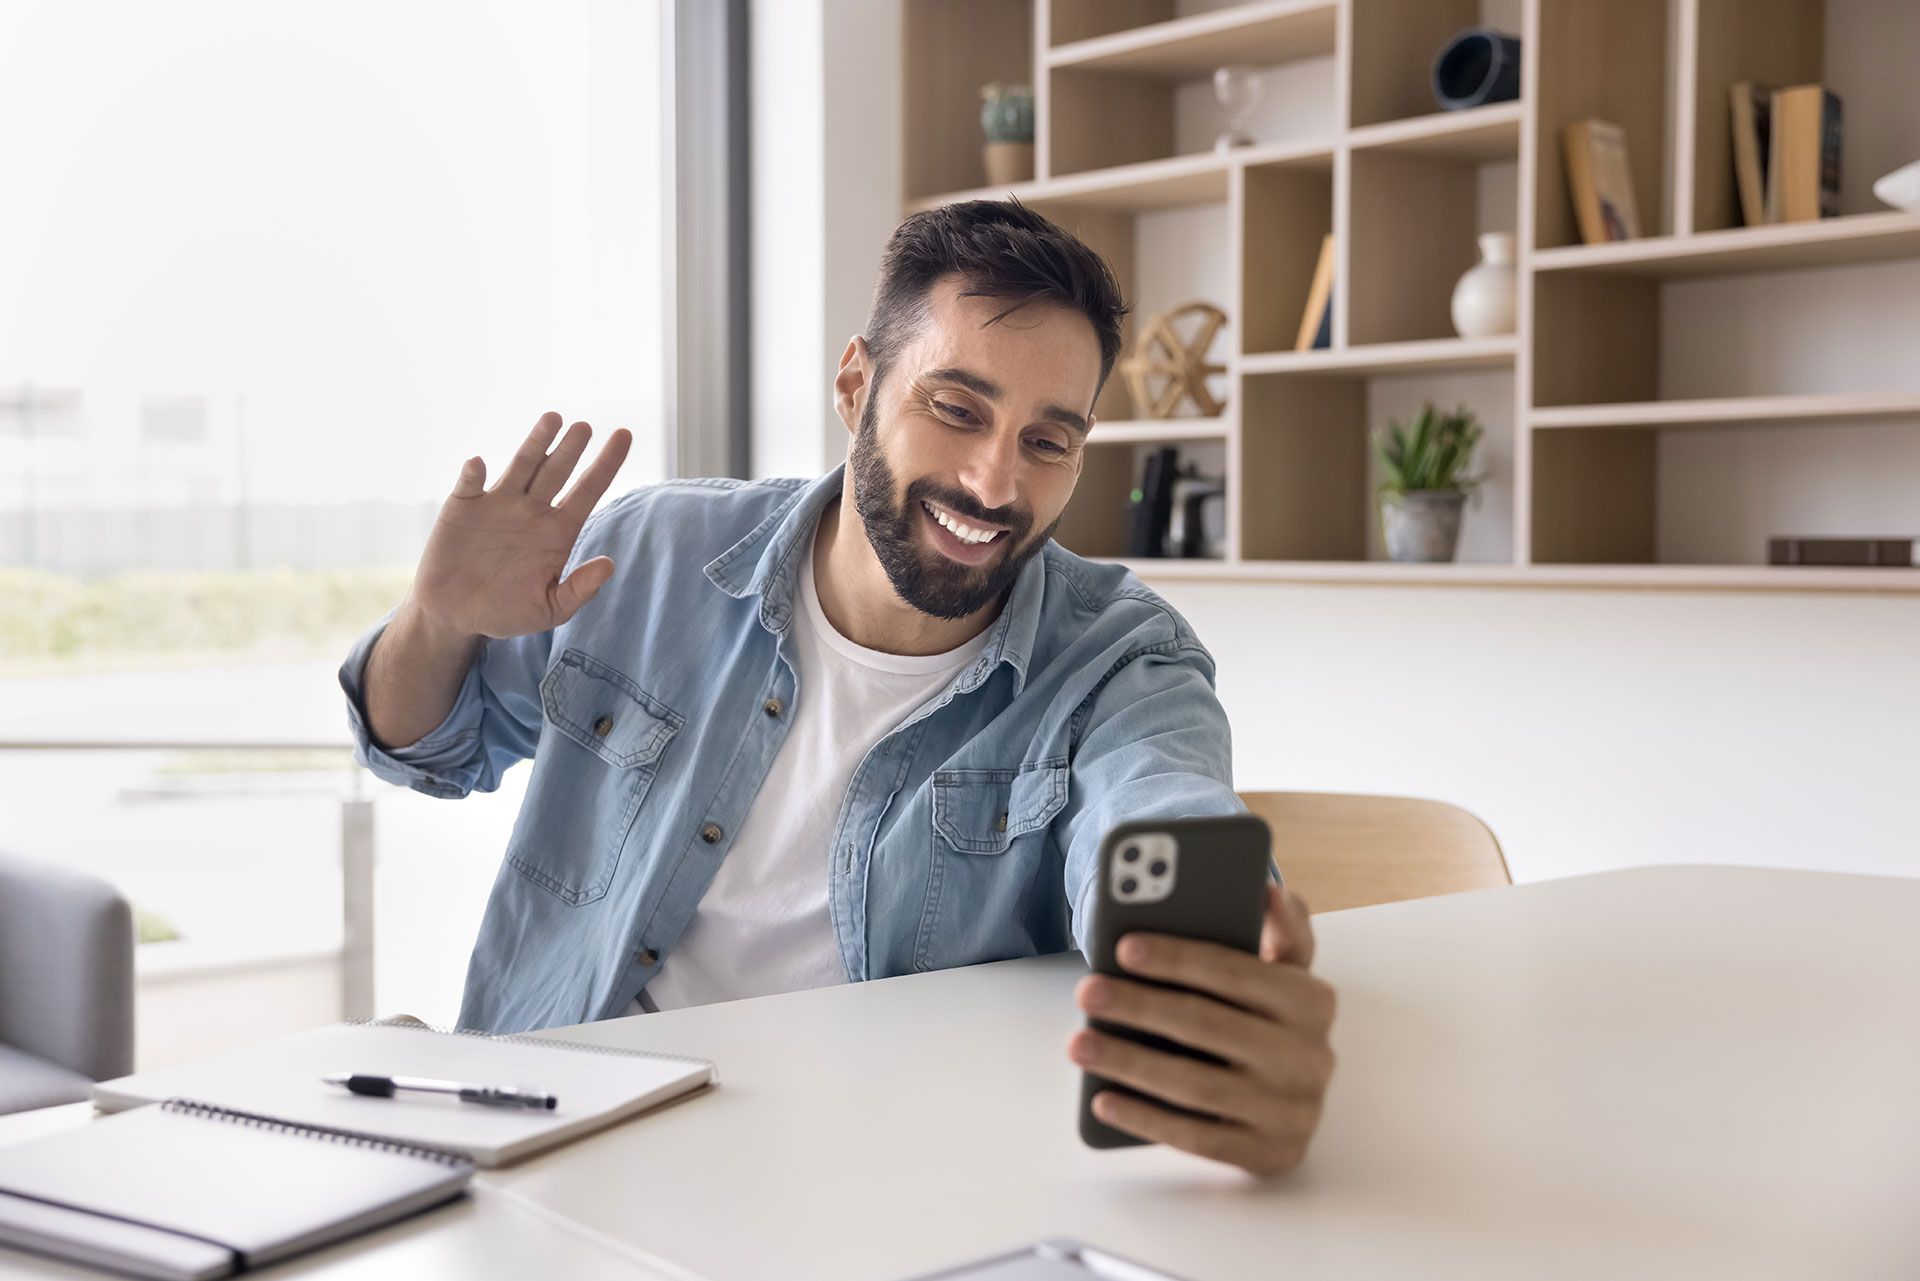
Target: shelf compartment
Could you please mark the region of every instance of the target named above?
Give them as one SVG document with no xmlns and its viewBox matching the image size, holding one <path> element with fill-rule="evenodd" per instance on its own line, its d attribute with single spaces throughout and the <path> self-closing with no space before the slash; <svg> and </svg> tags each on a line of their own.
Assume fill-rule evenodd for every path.
<svg viewBox="0 0 1920 1281">
<path fill-rule="evenodd" d="M 1179 18 L 1057 45 L 1044 55 L 1049 66 L 1179 81 L 1210 77 L 1216 67 L 1233 63 L 1265 65 L 1330 55 L 1335 52 L 1337 5 L 1327 0 L 1263 0 L 1208 13 Z"/>
<path fill-rule="evenodd" d="M 1352 40 L 1349 107 L 1351 124 L 1361 127 L 1427 115 L 1438 107 L 1431 90 L 1431 70 L 1434 60 L 1451 37 L 1464 28 L 1481 25 L 1479 0 L 1351 0 Z"/>
<path fill-rule="evenodd" d="M 1676 428 L 1722 426 L 1793 425 L 1828 422 L 1840 423 L 1892 418 L 1920 418 L 1920 392 L 1805 394 L 1558 406 L 1531 410 L 1530 423 L 1537 430 L 1561 430 L 1579 428 Z"/>
<path fill-rule="evenodd" d="M 1281 374 L 1387 375 L 1391 374 L 1504 368 L 1513 365 L 1518 343 L 1515 335 L 1473 339 L 1458 338 L 1371 344 L 1332 350 L 1259 352 L 1241 357 L 1237 365 L 1239 373 L 1250 375 Z"/>
<path fill-rule="evenodd" d="M 1355 345 L 1445 339 L 1454 335 L 1450 297 L 1460 277 L 1478 262 L 1477 237 L 1481 230 L 1479 167 L 1417 155 L 1368 150 L 1351 153 L 1348 245 L 1341 247 L 1337 300 L 1346 310 L 1335 314 L 1335 341 Z M 1496 225 L 1513 226 L 1512 209 Z"/>
<path fill-rule="evenodd" d="M 1920 215 L 1892 211 L 1851 215 L 1814 222 L 1710 231 L 1692 235 L 1653 237 L 1609 244 L 1541 249 L 1534 254 L 1532 264 L 1536 274 L 1607 274 L 1656 280 L 1738 273 L 1754 273 L 1915 257 L 1920 257 Z"/>
<path fill-rule="evenodd" d="M 1115 421 L 1097 420 L 1087 440 L 1088 446 L 1150 444 L 1224 440 L 1228 431 L 1224 418 L 1206 418 Z"/>
<path fill-rule="evenodd" d="M 911 201 L 933 193 L 975 187 L 985 181 L 979 87 L 987 82 L 1030 83 L 1034 76 L 1034 0 L 909 0 L 902 14 L 904 71 L 903 117 L 905 144 L 902 154 L 903 200 Z"/>
<path fill-rule="evenodd" d="M 1252 378 L 1241 381 L 1240 456 L 1237 474 L 1228 479 L 1236 487 L 1240 550 L 1250 558 L 1313 561 L 1353 561 L 1365 557 L 1371 500 L 1367 490 L 1367 401 L 1365 380 Z"/>
<path fill-rule="evenodd" d="M 1824 0 L 1696 0 L 1685 12 L 1694 25 L 1681 39 L 1682 59 L 1690 42 L 1693 48 L 1690 100 L 1683 100 L 1690 124 L 1681 125 L 1691 146 L 1691 182 L 1686 191 L 1690 207 L 1680 227 L 1702 232 L 1743 226 L 1733 157 L 1729 92 L 1735 81 L 1747 80 L 1770 89 L 1823 81 Z"/>
<path fill-rule="evenodd" d="M 1265 163 L 1248 167 L 1245 173 L 1240 242 L 1241 269 L 1235 312 L 1241 319 L 1235 345 L 1243 349 L 1266 350 L 1291 346 L 1296 339 L 1324 239 L 1333 226 L 1334 184 L 1333 173 Z M 1333 304 L 1337 315 L 1341 307 L 1339 282 L 1335 279 Z"/>
<path fill-rule="evenodd" d="M 1605 119 L 1623 128 L 1641 233 L 1650 237 L 1672 231 L 1663 194 L 1672 158 L 1668 140 L 1668 0 L 1558 0 L 1537 5 L 1540 30 L 1531 33 L 1528 64 L 1538 82 L 1524 90 L 1538 102 L 1538 125 L 1534 137 L 1534 247 L 1539 249 L 1582 244 L 1567 179 L 1562 137 L 1566 125 L 1587 118 Z"/>
<path fill-rule="evenodd" d="M 1477 163 L 1518 159 L 1523 103 L 1516 101 L 1462 111 L 1440 113 L 1349 130 L 1348 143 L 1353 150 L 1400 155 L 1415 155 L 1457 163 Z"/>
</svg>

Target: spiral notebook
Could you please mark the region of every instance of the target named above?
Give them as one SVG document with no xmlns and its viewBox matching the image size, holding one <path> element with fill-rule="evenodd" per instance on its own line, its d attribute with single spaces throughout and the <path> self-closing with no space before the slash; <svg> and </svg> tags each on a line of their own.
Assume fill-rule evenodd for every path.
<svg viewBox="0 0 1920 1281">
<path fill-rule="evenodd" d="M 224 1277 L 372 1229 L 458 1196 L 473 1174 L 473 1164 L 458 1154 L 386 1141 L 378 1136 L 294 1124 L 276 1118 L 177 1099 L 0 1149 L 0 1244 L 144 1277 L 178 1279 Z"/>
<path fill-rule="evenodd" d="M 105 1081 L 92 1087 L 93 1102 L 104 1111 L 116 1111 L 178 1097 L 206 1100 L 223 1107 L 271 1115 L 298 1123 L 377 1134 L 397 1142 L 461 1152 L 485 1168 L 507 1164 L 707 1086 L 717 1079 L 714 1064 L 704 1059 L 572 1042 L 533 1035 L 494 1036 L 443 1029 L 410 1020 L 336 1023 L 306 1030 L 208 1059 Z M 484 1085 L 529 1087 L 558 1097 L 551 1111 L 479 1105 L 440 1095 L 402 1093 L 388 1099 L 354 1095 L 320 1078 L 339 1072 L 426 1077 Z"/>
</svg>

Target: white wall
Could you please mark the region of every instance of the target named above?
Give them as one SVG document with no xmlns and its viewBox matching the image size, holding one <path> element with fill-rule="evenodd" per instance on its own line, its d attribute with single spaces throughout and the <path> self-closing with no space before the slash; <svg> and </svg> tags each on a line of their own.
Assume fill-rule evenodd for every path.
<svg viewBox="0 0 1920 1281">
<path fill-rule="evenodd" d="M 1920 599 L 1837 595 L 1326 587 L 1156 583 L 1214 651 L 1235 736 L 1237 784 L 1243 788 L 1383 792 L 1440 797 L 1472 808 L 1496 829 L 1518 879 L 1539 879 L 1656 861 L 1738 862 L 1920 875 L 1920 842 L 1907 800 L 1920 776 Z M 756 248 L 778 273 L 758 286 L 776 304 L 795 264 L 832 263 L 833 292 L 822 282 L 779 318 L 760 316 L 772 352 L 756 346 L 756 404 L 800 405 L 796 418 L 755 424 L 761 474 L 812 469 L 838 459 L 842 436 L 819 426 L 837 347 L 862 324 L 884 230 L 897 220 L 898 29 L 894 0 L 761 0 L 783 25 L 806 9 L 809 39 L 825 23 L 848 39 L 846 73 L 831 76 L 813 53 L 756 73 L 756 84 L 827 94 L 826 116 L 864 132 L 870 146 L 796 142 L 790 155 L 756 160 L 757 167 L 792 162 L 789 186 L 758 190 Z M 1668 304 L 1667 364 L 1694 379 L 1733 374 L 1703 361 L 1741 361 L 1743 344 L 1701 344 L 1695 318 L 1731 307 L 1789 309 L 1815 277 L 1802 273 L 1675 294 Z M 1164 256 L 1191 229 L 1191 218 L 1145 219 L 1142 294 L 1178 267 Z M 1505 559 L 1509 509 L 1498 496 L 1471 516 L 1464 547 L 1472 559 Z M 1801 451 L 1810 467 L 1857 446 L 1844 429 L 1768 435 L 1752 449 Z M 1849 337 L 1806 326 L 1804 359 L 1822 367 L 1845 363 L 1859 341 L 1893 342 L 1863 319 Z M 1910 466 L 1873 507 L 1875 519 L 1905 518 L 1920 532 Z M 1885 268 L 1847 283 L 1862 316 L 1888 316 Z M 1910 455 L 1911 425 L 1897 441 L 1873 438 L 1867 471 Z M 1400 412 L 1406 379 L 1377 383 L 1369 413 Z M 1662 463 L 1695 468 L 1704 434 L 1669 447 Z M 760 31 L 755 50 L 809 48 L 800 34 Z M 779 110 L 783 138 L 816 108 L 794 101 Z M 1859 56 L 1862 40 L 1828 38 L 1835 58 Z M 1852 514 L 1850 493 L 1830 494 L 1827 518 Z M 1496 377 L 1480 395 L 1511 398 L 1510 379 Z M 824 159 L 821 173 L 802 173 L 801 153 Z M 1743 453 L 1723 455 L 1724 466 L 1748 466 Z"/>
</svg>

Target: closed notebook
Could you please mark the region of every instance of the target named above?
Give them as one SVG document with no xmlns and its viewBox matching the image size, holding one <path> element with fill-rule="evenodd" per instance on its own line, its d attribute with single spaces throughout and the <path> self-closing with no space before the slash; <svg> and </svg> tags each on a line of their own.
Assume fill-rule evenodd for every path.
<svg viewBox="0 0 1920 1281">
<path fill-rule="evenodd" d="M 474 1173 L 471 1162 L 455 1154 L 392 1143 L 378 1137 L 311 1128 L 186 1100 L 169 1101 L 0 1149 L 0 1244 L 144 1277 L 208 1279 L 255 1267 L 372 1229 L 458 1196 Z"/>
<path fill-rule="evenodd" d="M 444 1030 L 410 1022 L 336 1022 L 203 1060 L 97 1083 L 92 1098 L 102 1110 L 115 1111 L 176 1097 L 200 1098 L 224 1107 L 268 1114 L 295 1122 L 374 1133 L 399 1142 L 461 1152 L 486 1167 L 508 1164 L 714 1082 L 715 1065 L 703 1059 L 581 1044 L 531 1035 L 492 1036 Z M 448 1096 L 402 1092 L 390 1098 L 365 1097 L 322 1082 L 324 1075 L 344 1073 L 427 1077 L 490 1086 L 525 1086 L 556 1096 L 557 1106 L 550 1111 L 471 1104 Z"/>
</svg>

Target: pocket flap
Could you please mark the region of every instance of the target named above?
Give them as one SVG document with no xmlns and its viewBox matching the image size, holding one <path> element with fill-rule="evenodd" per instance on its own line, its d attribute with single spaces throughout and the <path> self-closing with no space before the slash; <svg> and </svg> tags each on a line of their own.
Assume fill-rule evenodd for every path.
<svg viewBox="0 0 1920 1281">
<path fill-rule="evenodd" d="M 628 768 L 653 763 L 683 723 L 681 717 L 634 685 L 618 671 L 578 651 L 569 648 L 542 682 L 543 707 L 550 722 L 573 740 L 617 767 Z"/>
<path fill-rule="evenodd" d="M 1001 854 L 1007 851 L 1013 838 L 1047 826 L 1067 802 L 1068 770 L 1066 763 L 1048 761 L 1025 766 L 1018 770 L 944 770 L 933 775 L 933 820 L 938 833 L 955 849 L 978 854 Z"/>
</svg>

